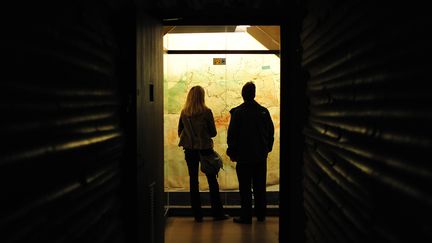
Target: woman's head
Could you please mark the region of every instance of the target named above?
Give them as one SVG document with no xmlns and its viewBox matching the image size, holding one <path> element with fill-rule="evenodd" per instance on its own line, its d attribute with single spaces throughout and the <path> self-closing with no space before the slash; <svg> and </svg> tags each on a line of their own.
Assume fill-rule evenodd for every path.
<svg viewBox="0 0 432 243">
<path fill-rule="evenodd" d="M 204 89 L 200 86 L 193 86 L 189 91 L 185 105 L 183 111 L 185 114 L 190 116 L 196 114 L 200 113 L 207 109 L 207 108 L 205 104 L 205 93 Z"/>
</svg>

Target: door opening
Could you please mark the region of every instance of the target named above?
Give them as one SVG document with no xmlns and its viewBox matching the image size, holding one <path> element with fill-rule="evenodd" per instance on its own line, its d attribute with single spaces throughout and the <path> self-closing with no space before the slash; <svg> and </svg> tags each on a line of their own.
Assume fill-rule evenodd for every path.
<svg viewBox="0 0 432 243">
<path fill-rule="evenodd" d="M 273 151 L 269 154 L 267 162 L 267 190 L 268 212 L 276 214 L 278 209 L 279 201 L 279 168 L 280 162 L 279 153 L 280 89 L 279 26 L 234 26 L 164 26 L 164 81 L 163 85 L 164 95 L 164 178 L 166 201 L 166 209 L 170 215 L 186 214 L 190 213 L 188 172 L 182 148 L 178 146 L 177 126 L 181 110 L 184 104 L 187 93 L 192 86 L 199 85 L 205 89 L 207 106 L 212 109 L 218 134 L 214 139 L 214 149 L 222 155 L 224 160 L 224 169 L 220 172 L 218 180 L 222 199 L 225 208 L 235 210 L 239 208 L 239 202 L 238 183 L 235 170 L 235 163 L 231 162 L 225 153 L 227 147 L 226 142 L 227 129 L 230 117 L 229 110 L 242 103 L 241 88 L 247 81 L 253 81 L 257 87 L 255 99 L 269 110 L 275 127 L 275 140 Z M 204 174 L 200 173 L 200 188 L 203 208 L 209 207 L 208 185 Z"/>
</svg>

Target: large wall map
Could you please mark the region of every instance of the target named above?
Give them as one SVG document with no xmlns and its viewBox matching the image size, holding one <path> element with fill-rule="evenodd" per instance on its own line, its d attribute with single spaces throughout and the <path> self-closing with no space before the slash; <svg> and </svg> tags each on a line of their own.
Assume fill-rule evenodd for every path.
<svg viewBox="0 0 432 243">
<path fill-rule="evenodd" d="M 235 171 L 235 163 L 230 161 L 225 152 L 227 147 L 226 138 L 230 118 L 229 110 L 242 103 L 241 88 L 248 81 L 253 81 L 257 88 L 256 100 L 261 104 L 269 109 L 275 128 L 275 142 L 273 151 L 269 154 L 267 180 L 268 191 L 277 191 L 279 187 L 279 127 L 280 99 L 280 62 L 278 56 L 271 54 L 245 55 L 191 55 L 171 54 L 164 57 L 165 66 L 164 89 L 164 133 L 165 139 L 164 143 L 165 171 L 165 191 L 187 191 L 189 187 L 189 178 L 182 148 L 178 146 L 177 126 L 181 110 L 184 104 L 187 93 L 192 86 L 200 85 L 206 90 L 206 104 L 213 112 L 218 133 L 214 140 L 215 149 L 224 157 L 224 168 L 219 175 L 218 179 L 221 191 L 238 190 L 238 183 Z M 208 185 L 204 174 L 200 173 L 200 190 L 208 190 Z M 226 58 L 226 65 L 213 65 L 213 60 L 216 56 Z"/>
</svg>

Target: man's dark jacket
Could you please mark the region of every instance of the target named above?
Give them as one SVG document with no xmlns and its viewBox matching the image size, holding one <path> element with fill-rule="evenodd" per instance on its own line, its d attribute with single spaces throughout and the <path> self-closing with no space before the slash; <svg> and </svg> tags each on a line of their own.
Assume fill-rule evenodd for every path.
<svg viewBox="0 0 432 243">
<path fill-rule="evenodd" d="M 269 113 L 268 109 L 258 104 L 256 101 L 252 100 L 253 101 L 248 101 L 230 110 L 231 118 L 228 130 L 227 139 L 228 148 L 227 151 L 227 155 L 234 161 L 241 163 L 249 163 L 267 158 L 267 154 L 272 150 L 274 139 L 274 126 Z"/>
</svg>

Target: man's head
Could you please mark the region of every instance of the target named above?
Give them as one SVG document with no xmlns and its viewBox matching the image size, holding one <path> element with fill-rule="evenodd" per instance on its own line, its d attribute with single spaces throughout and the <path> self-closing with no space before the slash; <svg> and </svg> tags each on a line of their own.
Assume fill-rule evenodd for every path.
<svg viewBox="0 0 432 243">
<path fill-rule="evenodd" d="M 242 91 L 242 96 L 244 101 L 250 101 L 254 100 L 255 96 L 256 89 L 255 84 L 251 81 L 249 81 L 243 86 Z"/>
</svg>

